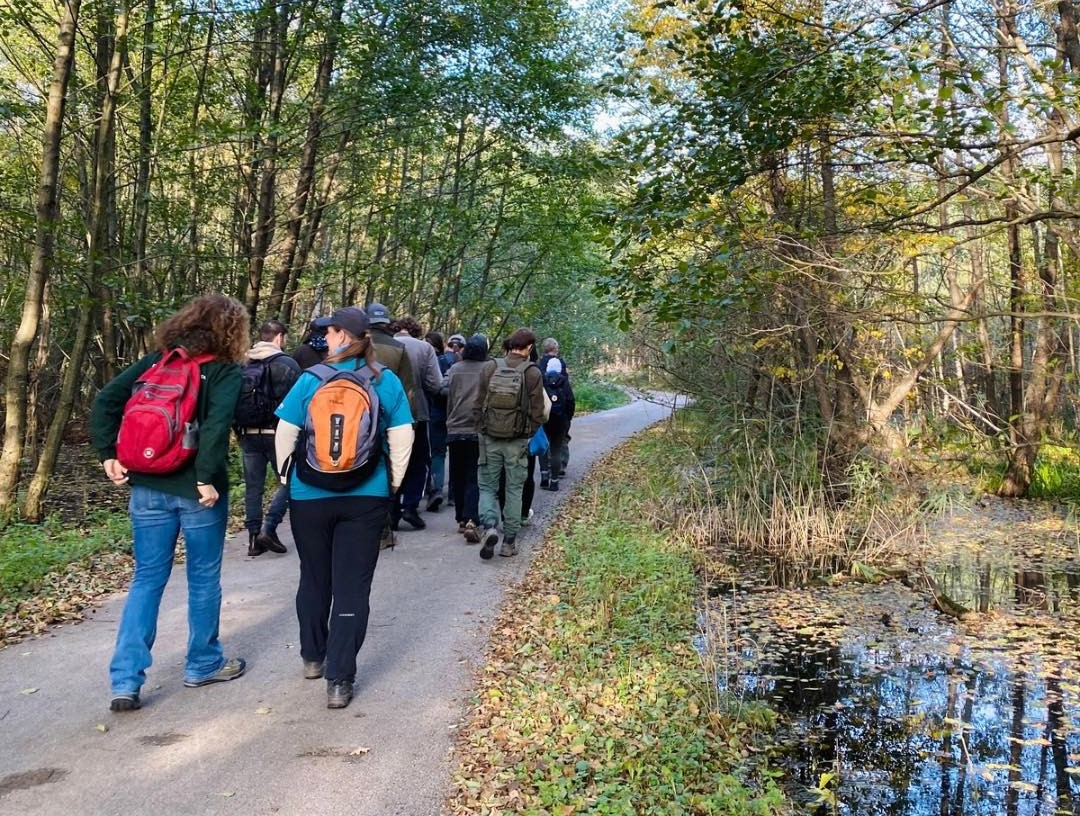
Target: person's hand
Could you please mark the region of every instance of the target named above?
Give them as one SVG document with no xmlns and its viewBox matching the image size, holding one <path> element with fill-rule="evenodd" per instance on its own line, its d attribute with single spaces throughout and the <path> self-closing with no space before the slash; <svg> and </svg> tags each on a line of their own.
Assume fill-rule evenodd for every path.
<svg viewBox="0 0 1080 816">
<path fill-rule="evenodd" d="M 205 507 L 213 507 L 219 498 L 218 490 L 211 484 L 198 484 L 197 489 L 199 496 L 199 504 Z"/>
<path fill-rule="evenodd" d="M 127 482 L 128 478 L 127 470 L 121 465 L 117 459 L 107 459 L 102 464 L 107 477 L 115 484 L 123 484 Z"/>
</svg>

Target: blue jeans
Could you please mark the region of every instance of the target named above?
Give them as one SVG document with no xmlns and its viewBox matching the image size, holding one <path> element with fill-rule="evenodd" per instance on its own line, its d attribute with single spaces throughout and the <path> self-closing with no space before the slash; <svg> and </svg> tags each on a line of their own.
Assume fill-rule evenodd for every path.
<svg viewBox="0 0 1080 816">
<path fill-rule="evenodd" d="M 151 652 L 155 639 L 161 598 L 171 572 L 178 534 L 182 530 L 185 538 L 188 591 L 188 621 L 189 633 L 184 672 L 185 680 L 201 680 L 214 675 L 225 663 L 219 636 L 221 593 L 220 578 L 228 509 L 227 495 L 222 495 L 211 509 L 201 506 L 195 498 L 185 498 L 137 485 L 132 487 L 129 505 L 134 544 L 135 569 L 120 624 L 110 668 L 112 694 L 138 693 L 146 678 L 146 671 L 152 663 Z"/>
<path fill-rule="evenodd" d="M 429 479 L 431 491 L 436 494 L 441 494 L 444 486 L 448 445 L 445 419 L 438 421 L 432 419 L 429 423 L 429 431 L 431 466 Z"/>
<path fill-rule="evenodd" d="M 417 510 L 419 503 L 424 496 L 430 463 L 430 447 L 427 421 L 413 423 L 415 435 L 409 461 L 399 494 L 399 502 L 392 505 L 392 515 L 394 520 L 400 519 L 402 510 Z"/>
<path fill-rule="evenodd" d="M 288 497 L 288 489 L 283 484 L 277 488 L 272 499 L 263 525 L 263 498 L 265 490 L 267 465 L 276 472 L 275 438 L 273 434 L 244 434 L 239 437 L 243 455 L 243 471 L 245 486 L 245 528 L 252 533 L 257 533 L 264 529 L 272 533 L 282 521 L 287 507 Z"/>
</svg>

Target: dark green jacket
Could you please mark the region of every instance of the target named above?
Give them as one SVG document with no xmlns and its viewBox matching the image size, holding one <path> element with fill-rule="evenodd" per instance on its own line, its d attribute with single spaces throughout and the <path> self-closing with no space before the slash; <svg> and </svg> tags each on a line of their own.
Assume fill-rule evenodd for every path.
<svg viewBox="0 0 1080 816">
<path fill-rule="evenodd" d="M 403 344 L 392 336 L 382 325 L 371 326 L 370 334 L 374 347 L 374 351 L 377 362 L 388 368 L 396 374 L 401 382 L 408 398 L 414 419 L 418 416 L 415 406 L 416 399 L 424 399 L 423 393 L 416 394 L 415 378 L 409 357 Z"/>
<path fill-rule="evenodd" d="M 202 379 L 199 392 L 196 414 L 199 425 L 199 448 L 195 457 L 179 470 L 168 474 L 154 475 L 130 473 L 130 483 L 178 496 L 198 498 L 196 482 L 213 484 L 223 497 L 228 491 L 228 460 L 229 438 L 234 411 L 241 387 L 242 372 L 239 364 L 212 361 L 201 366 Z M 139 376 L 161 357 L 161 352 L 153 352 L 126 369 L 103 387 L 96 397 L 91 414 L 90 429 L 92 442 L 102 462 L 116 457 L 116 440 L 124 407 L 131 395 L 133 386 Z"/>
</svg>

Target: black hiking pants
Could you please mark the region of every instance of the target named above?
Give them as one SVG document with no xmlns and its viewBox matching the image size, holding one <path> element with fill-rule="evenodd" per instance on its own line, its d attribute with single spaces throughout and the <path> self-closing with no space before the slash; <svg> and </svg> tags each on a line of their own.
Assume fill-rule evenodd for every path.
<svg viewBox="0 0 1080 816">
<path fill-rule="evenodd" d="M 309 661 L 325 661 L 326 680 L 351 680 L 355 678 L 357 655 L 364 641 L 369 617 L 369 594 L 379 554 L 379 541 L 390 503 L 389 497 L 342 496 L 329 498 L 290 501 L 290 522 L 300 561 L 300 577 L 296 600 L 302 659 Z"/>
</svg>

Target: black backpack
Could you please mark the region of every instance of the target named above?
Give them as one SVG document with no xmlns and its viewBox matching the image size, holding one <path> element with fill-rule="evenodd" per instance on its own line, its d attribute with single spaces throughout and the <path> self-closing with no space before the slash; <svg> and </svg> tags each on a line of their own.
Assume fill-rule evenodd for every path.
<svg viewBox="0 0 1080 816">
<path fill-rule="evenodd" d="M 563 372 L 549 372 L 544 374 L 544 386 L 551 403 L 550 418 L 567 418 L 569 414 L 569 403 L 571 398 L 569 380 Z"/>
<path fill-rule="evenodd" d="M 273 426 L 275 418 L 274 414 L 278 401 L 273 392 L 270 363 L 282 354 L 278 353 L 263 359 L 248 362 L 243 368 L 241 389 L 234 412 L 234 427 L 238 429 L 255 428 L 268 428 Z"/>
</svg>

